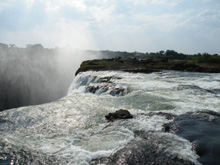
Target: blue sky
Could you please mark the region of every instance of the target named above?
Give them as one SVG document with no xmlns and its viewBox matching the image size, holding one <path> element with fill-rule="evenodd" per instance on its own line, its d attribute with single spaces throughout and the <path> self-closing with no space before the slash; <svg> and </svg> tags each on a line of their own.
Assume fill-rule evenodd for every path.
<svg viewBox="0 0 220 165">
<path fill-rule="evenodd" d="M 26 47 L 27 44 L 32 44 L 41 43 L 44 47 L 69 46 L 80 49 L 109 50 L 149 52 L 153 52 L 170 49 L 180 52 L 190 54 L 207 52 L 212 54 L 216 53 L 220 54 L 220 0 L 126 0 L 0 0 L 0 43 L 13 44 L 19 47 Z"/>
</svg>

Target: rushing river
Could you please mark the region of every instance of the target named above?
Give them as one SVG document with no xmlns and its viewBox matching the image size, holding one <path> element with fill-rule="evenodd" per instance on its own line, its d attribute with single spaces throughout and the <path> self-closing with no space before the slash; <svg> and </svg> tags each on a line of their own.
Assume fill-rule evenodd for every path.
<svg viewBox="0 0 220 165">
<path fill-rule="evenodd" d="M 174 134 L 163 132 L 163 124 L 171 122 L 163 116 L 146 116 L 148 113 L 161 111 L 171 113 L 177 115 L 204 110 L 208 110 L 220 112 L 220 74 L 196 73 L 185 72 L 165 71 L 160 73 L 144 74 L 136 74 L 118 71 L 110 71 L 96 72 L 88 71 L 77 75 L 70 87 L 67 96 L 57 101 L 37 106 L 31 106 L 8 110 L 0 113 L 0 164 L 74 164 L 78 165 L 83 164 L 89 164 L 92 160 L 104 157 L 108 157 L 136 138 L 135 132 L 139 131 L 146 132 L 150 132 L 166 142 L 162 143 L 158 147 L 171 154 L 176 154 L 184 160 L 189 160 L 196 164 L 200 164 L 197 160 L 199 156 L 192 150 L 192 145 L 189 141 Z M 120 120 L 113 122 L 106 122 L 105 115 L 120 109 L 127 109 L 135 117 L 132 119 L 124 120 Z"/>
</svg>

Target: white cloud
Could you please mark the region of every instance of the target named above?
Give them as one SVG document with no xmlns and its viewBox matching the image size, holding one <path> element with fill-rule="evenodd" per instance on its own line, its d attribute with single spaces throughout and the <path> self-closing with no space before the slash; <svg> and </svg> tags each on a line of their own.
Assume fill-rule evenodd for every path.
<svg viewBox="0 0 220 165">
<path fill-rule="evenodd" d="M 160 5 L 166 5 L 174 7 L 175 6 L 182 2 L 182 0 L 174 0 L 170 1 L 170 0 L 169 1 L 165 0 L 151 0 L 152 5 L 153 4 Z"/>
<path fill-rule="evenodd" d="M 60 10 L 61 6 L 62 5 L 56 4 L 52 4 L 52 3 L 48 1 L 44 1 L 44 4 L 46 8 L 46 10 L 50 12 L 51 11 L 56 11 Z"/>
<path fill-rule="evenodd" d="M 3 2 L 0 2 L 0 11 L 4 9 L 9 5 Z"/>
<path fill-rule="evenodd" d="M 32 6 L 34 2 L 34 0 L 26 0 L 26 3 L 28 8 L 32 7 Z"/>
<path fill-rule="evenodd" d="M 112 12 L 113 12 L 115 7 L 114 6 L 104 7 L 100 7 L 92 6 L 94 7 L 90 7 L 90 9 L 89 9 L 91 14 L 95 20 L 99 22 L 102 21 L 110 21 L 110 20 L 112 17 Z"/>
<path fill-rule="evenodd" d="M 177 29 L 182 29 L 185 31 L 197 30 L 198 31 L 204 31 L 204 27 L 211 29 L 215 27 L 212 26 L 220 27 L 220 11 L 211 9 L 203 10 L 190 9 L 187 11 L 176 13 L 168 13 L 156 14 L 141 12 L 137 13 L 133 13 L 133 20 L 137 27 L 138 26 L 143 26 L 143 30 L 149 28 L 156 30 L 159 32 L 171 32 Z"/>
<path fill-rule="evenodd" d="M 146 27 L 146 25 L 151 28 L 159 30 L 157 31 L 168 32 L 176 28 L 186 20 L 183 19 L 187 19 L 185 17 L 186 13 L 174 14 L 166 14 L 156 15 L 152 15 L 145 13 L 136 13 L 138 14 L 134 14 L 133 18 L 135 21 L 140 23 Z"/>
<path fill-rule="evenodd" d="M 166 1 L 162 0 L 151 0 L 152 5 L 153 4 L 157 4 L 161 5 L 166 4 Z"/>
<path fill-rule="evenodd" d="M 62 8 L 65 7 L 71 7 L 79 11 L 85 11 L 87 10 L 87 6 L 85 2 L 85 0 L 40 0 L 41 2 L 41 3 L 45 4 L 46 7 L 48 11 L 57 11 Z M 29 1 L 31 0 L 27 0 Z"/>
<path fill-rule="evenodd" d="M 87 10 L 87 6 L 84 0 L 66 0 L 62 2 L 64 3 L 63 4 L 66 6 L 70 6 L 75 8 L 80 11 L 86 11 Z"/>
<path fill-rule="evenodd" d="M 112 26 L 110 32 L 110 34 L 118 34 L 123 33 L 127 35 L 132 35 L 144 32 L 146 29 L 147 31 L 147 26 L 146 24 L 138 25 L 132 24 L 134 25 L 130 24 L 125 24 L 127 25 L 120 25 Z"/>
<path fill-rule="evenodd" d="M 211 0 L 203 0 L 203 3 L 207 3 L 213 1 Z"/>
<path fill-rule="evenodd" d="M 0 11 L 1 9 L 2 8 L 6 8 L 14 5 L 14 3 L 18 0 L 6 0 L 2 2 L 1 1 L 1 0 L 0 1 Z M 25 5 L 29 8 L 32 7 L 33 4 L 35 0 L 21 0 L 18 2 L 22 3 L 27 4 Z"/>
<path fill-rule="evenodd" d="M 0 11 L 8 8 L 11 6 L 12 2 L 16 1 L 14 0 L 10 0 L 6 1 L 0 1 Z"/>
<path fill-rule="evenodd" d="M 8 43 L 8 44 L 13 43 L 16 45 L 25 47 L 24 46 L 27 44 L 33 44 L 40 43 L 44 45 L 45 47 L 66 46 L 70 45 L 73 48 L 86 49 L 90 48 L 97 49 L 94 39 L 91 32 L 88 27 L 88 23 L 83 21 L 75 21 L 63 19 L 56 23 L 52 25 L 48 25 L 36 26 L 33 28 L 26 30 L 14 31 L 10 31 L 0 32 L 0 35 L 2 39 L 1 42 Z M 51 27 L 49 29 L 49 26 L 53 26 Z"/>
<path fill-rule="evenodd" d="M 141 5 L 146 4 L 146 0 L 134 0 L 134 4 L 139 5 L 140 5 L 143 4 Z"/>
<path fill-rule="evenodd" d="M 203 22 L 214 22 L 218 23 L 216 22 L 220 23 L 220 11 L 216 10 L 211 9 L 213 10 L 206 9 L 208 10 L 201 11 L 197 16 L 197 20 L 198 19 Z"/>
</svg>

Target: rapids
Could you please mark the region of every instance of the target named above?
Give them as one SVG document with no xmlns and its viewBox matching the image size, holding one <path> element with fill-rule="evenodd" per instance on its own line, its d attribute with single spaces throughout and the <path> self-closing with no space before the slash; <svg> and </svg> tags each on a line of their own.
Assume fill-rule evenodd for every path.
<svg viewBox="0 0 220 165">
<path fill-rule="evenodd" d="M 159 144 L 158 148 L 169 154 L 175 154 L 180 158 L 184 160 L 188 160 L 196 164 L 201 164 L 196 160 L 200 157 L 192 150 L 192 145 L 189 141 L 174 134 L 163 132 L 163 124 L 170 122 L 166 117 L 156 115 L 150 116 L 146 115 L 152 112 L 165 112 L 177 115 L 205 110 L 220 112 L 220 74 L 198 73 L 187 72 L 165 71 L 159 73 L 143 74 L 136 74 L 119 71 L 103 71 L 97 72 L 89 71 L 78 74 L 74 79 L 68 91 L 67 96 L 57 101 L 36 106 L 30 106 L 7 110 L 0 113 L 0 164 L 89 164 L 93 160 L 111 156 L 126 145 L 133 140 L 138 140 L 138 137 L 134 134 L 138 131 L 149 133 L 160 141 L 165 141 Z M 134 117 L 133 119 L 123 120 L 119 120 L 115 122 L 107 122 L 104 116 L 119 109 L 127 109 Z"/>
</svg>

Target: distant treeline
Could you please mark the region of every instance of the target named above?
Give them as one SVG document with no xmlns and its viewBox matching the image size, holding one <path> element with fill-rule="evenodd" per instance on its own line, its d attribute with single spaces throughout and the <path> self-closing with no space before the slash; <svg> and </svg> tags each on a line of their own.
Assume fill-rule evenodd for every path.
<svg viewBox="0 0 220 165">
<path fill-rule="evenodd" d="M 217 54 L 213 54 L 213 55 L 206 53 L 200 54 L 200 53 L 193 55 L 188 55 L 181 53 L 179 53 L 173 50 L 168 50 L 166 51 L 162 51 L 154 53 L 148 53 L 145 55 L 149 58 L 160 59 L 177 60 L 191 60 L 200 63 L 220 63 L 220 56 Z"/>
<path fill-rule="evenodd" d="M 123 52 L 105 51 L 101 51 L 103 57 L 108 58 L 115 58 L 120 57 L 125 59 L 128 58 L 133 58 L 135 57 L 141 59 L 150 59 L 169 60 L 189 60 L 200 63 L 220 63 L 220 55 L 216 54 L 202 53 L 202 54 L 200 53 L 192 55 L 187 54 L 179 53 L 173 50 L 168 50 L 164 51 L 154 52 L 149 53 L 131 52 Z"/>
</svg>

